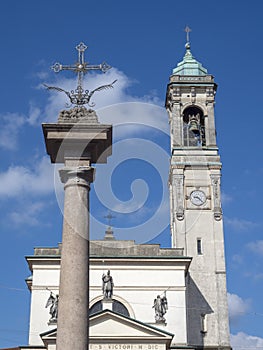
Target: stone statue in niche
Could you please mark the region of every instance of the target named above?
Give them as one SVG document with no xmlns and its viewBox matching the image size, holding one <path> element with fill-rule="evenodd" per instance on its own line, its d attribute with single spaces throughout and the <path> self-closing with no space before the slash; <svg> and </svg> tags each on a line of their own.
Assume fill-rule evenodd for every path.
<svg viewBox="0 0 263 350">
<path fill-rule="evenodd" d="M 58 307 L 59 295 L 55 295 L 51 292 L 46 304 L 46 308 L 50 306 L 50 310 L 49 312 L 51 316 L 49 322 L 55 322 L 57 321 L 58 313 Z"/>
<path fill-rule="evenodd" d="M 103 294 L 105 299 L 111 299 L 113 294 L 113 287 L 114 285 L 112 276 L 110 274 L 110 270 L 108 270 L 106 276 L 103 272 L 102 281 L 102 288 Z"/>
<path fill-rule="evenodd" d="M 168 304 L 166 296 L 166 294 L 164 291 L 164 296 L 161 298 L 159 294 L 155 300 L 154 298 L 154 304 L 152 308 L 156 309 L 155 310 L 155 317 L 156 323 L 163 323 L 166 321 L 164 317 L 168 309 Z"/>
</svg>

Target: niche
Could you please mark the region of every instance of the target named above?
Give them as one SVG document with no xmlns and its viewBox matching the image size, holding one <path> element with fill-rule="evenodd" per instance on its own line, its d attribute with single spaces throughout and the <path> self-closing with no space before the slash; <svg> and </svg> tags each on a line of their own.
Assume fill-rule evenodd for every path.
<svg viewBox="0 0 263 350">
<path fill-rule="evenodd" d="M 201 109 L 195 106 L 191 106 L 191 107 L 186 108 L 183 113 L 183 145 L 187 147 L 202 147 L 206 145 L 205 134 L 204 115 Z"/>
</svg>

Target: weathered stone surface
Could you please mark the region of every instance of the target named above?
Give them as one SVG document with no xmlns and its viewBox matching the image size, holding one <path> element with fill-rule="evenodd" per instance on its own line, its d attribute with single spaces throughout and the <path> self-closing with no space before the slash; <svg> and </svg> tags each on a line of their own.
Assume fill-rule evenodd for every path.
<svg viewBox="0 0 263 350">
<path fill-rule="evenodd" d="M 69 123 L 46 123 L 42 124 L 43 131 L 45 139 L 47 154 L 49 154 L 52 163 L 64 163 L 66 158 L 77 159 L 79 162 L 86 159 L 90 159 L 91 163 L 106 163 L 107 157 L 111 155 L 112 149 L 112 125 L 81 123 L 67 122 Z"/>
<path fill-rule="evenodd" d="M 90 241 L 90 253 L 91 257 L 94 256 L 109 256 L 116 257 L 114 256 L 147 257 L 163 257 L 165 256 L 170 257 L 183 256 L 183 249 L 175 248 L 171 249 L 167 248 L 160 248 L 160 244 L 136 244 L 135 241 L 129 240 L 125 241 L 117 240 L 113 241 L 103 240 L 96 241 Z"/>
<path fill-rule="evenodd" d="M 89 197 L 90 183 L 93 178 L 93 168 L 88 166 L 81 168 L 81 173 L 77 168 L 73 171 L 65 167 L 59 171 L 63 173 L 62 181 L 65 189 L 64 210 L 63 235 L 61 257 L 61 268 L 60 279 L 58 319 L 57 346 L 57 350 L 74 349 L 86 349 L 88 345 L 88 337 L 87 333 L 88 325 L 88 316 L 87 312 L 89 300 L 88 296 L 89 292 Z"/>
<path fill-rule="evenodd" d="M 79 107 L 77 106 L 73 108 L 68 110 L 63 110 L 59 113 L 58 122 L 59 123 L 75 123 L 94 124 L 99 124 L 98 117 L 95 111 L 91 109 L 88 109 L 84 107 Z"/>
<path fill-rule="evenodd" d="M 158 257 L 177 257 L 183 256 L 183 249 L 179 248 L 160 248 L 160 244 L 136 244 L 135 241 L 130 240 L 126 241 L 112 240 L 104 239 L 106 240 L 90 241 L 90 256 L 122 256 L 126 255 L 131 257 L 135 256 Z M 34 248 L 34 256 L 61 256 L 61 243 L 59 247 L 51 248 Z"/>
<path fill-rule="evenodd" d="M 121 241 L 123 240 L 109 240 L 105 238 L 101 240 L 90 241 L 90 257 L 103 256 L 112 256 L 147 257 L 183 257 L 183 249 L 179 248 L 160 248 L 160 244 L 137 244 L 132 240 Z M 34 256 L 61 256 L 61 243 L 59 247 L 49 248 L 34 248 Z"/>
</svg>

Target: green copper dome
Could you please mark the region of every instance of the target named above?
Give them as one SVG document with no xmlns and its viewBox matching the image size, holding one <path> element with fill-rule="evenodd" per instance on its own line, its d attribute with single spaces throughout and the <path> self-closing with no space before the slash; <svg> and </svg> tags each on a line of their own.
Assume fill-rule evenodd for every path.
<svg viewBox="0 0 263 350">
<path fill-rule="evenodd" d="M 180 75 L 195 76 L 206 75 L 208 74 L 207 69 L 204 68 L 201 63 L 198 62 L 193 56 L 190 50 L 190 44 L 188 41 L 185 46 L 186 50 L 186 52 L 182 61 L 178 63 L 176 68 L 173 69 L 173 75 Z"/>
</svg>

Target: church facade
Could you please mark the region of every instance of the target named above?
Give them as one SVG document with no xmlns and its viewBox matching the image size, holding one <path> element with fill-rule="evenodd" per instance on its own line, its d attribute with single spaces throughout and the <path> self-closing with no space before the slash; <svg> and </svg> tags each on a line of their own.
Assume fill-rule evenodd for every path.
<svg viewBox="0 0 263 350">
<path fill-rule="evenodd" d="M 162 248 L 157 244 L 137 244 L 133 241 L 116 240 L 110 226 L 103 240 L 90 242 L 89 298 L 89 350 L 144 350 L 193 349 L 230 350 L 224 247 L 224 243 L 220 189 L 221 164 L 217 146 L 214 113 L 216 86 L 213 76 L 192 56 L 189 43 L 187 43 L 185 56 L 173 71 L 167 88 L 166 105 L 169 117 L 171 140 L 171 157 L 169 183 L 170 193 L 172 248 Z M 35 248 L 34 255 L 26 257 L 32 276 L 26 280 L 31 294 L 29 345 L 19 349 L 56 349 L 57 324 L 56 324 L 59 301 L 59 289 L 61 254 L 61 246 L 53 248 Z"/>
<path fill-rule="evenodd" d="M 109 239 L 109 228 L 103 241 L 91 241 L 90 254 L 90 303 L 89 307 L 90 321 L 90 349 L 128 349 L 128 344 L 133 345 L 130 349 L 166 349 L 173 345 L 179 347 L 187 344 L 186 292 L 185 277 L 192 259 L 184 256 L 182 249 L 172 248 L 162 248 L 154 244 L 142 244 L 138 245 L 133 241 L 126 241 L 114 240 L 113 232 Z M 51 291 L 54 296 L 59 293 L 60 248 L 36 248 L 33 256 L 28 256 L 27 259 L 33 278 L 26 281 L 31 292 L 31 307 L 29 341 L 30 346 L 42 346 L 45 339 L 48 349 L 53 342 L 49 343 L 49 335 L 53 339 L 57 321 L 53 319 L 52 306 L 47 304 Z M 112 281 L 112 289 L 109 285 L 108 291 L 104 281 L 109 275 Z M 125 323 L 126 333 L 121 333 Z M 156 304 L 159 299 L 161 309 Z"/>
</svg>

